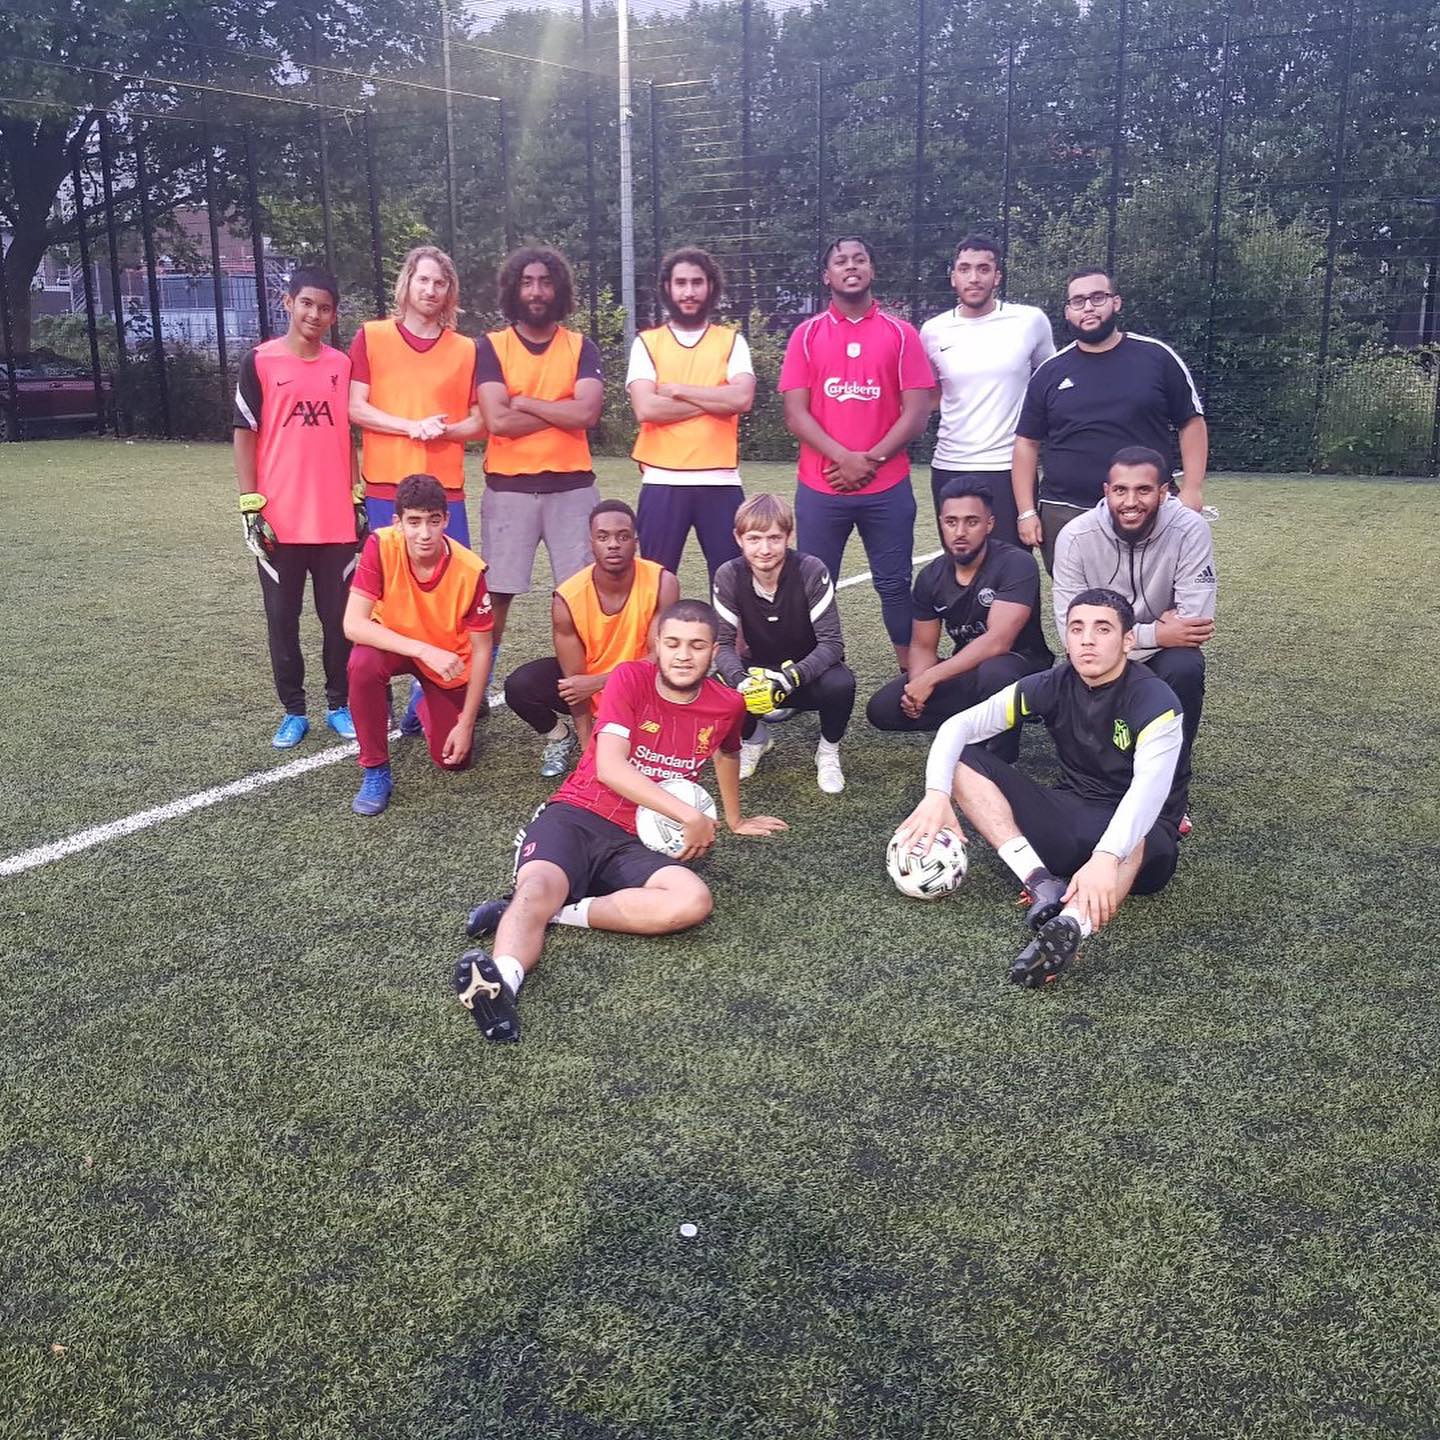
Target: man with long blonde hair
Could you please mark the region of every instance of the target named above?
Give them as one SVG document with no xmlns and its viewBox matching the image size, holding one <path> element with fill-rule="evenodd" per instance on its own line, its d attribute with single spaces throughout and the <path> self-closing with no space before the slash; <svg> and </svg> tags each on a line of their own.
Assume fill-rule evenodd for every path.
<svg viewBox="0 0 1440 1440">
<path fill-rule="evenodd" d="M 461 544 L 470 543 L 464 496 L 464 448 L 466 441 L 484 438 L 484 429 L 475 395 L 475 345 L 455 329 L 459 306 L 459 278 L 452 259 L 436 246 L 415 246 L 405 257 L 396 280 L 393 313 L 388 319 L 366 322 L 357 333 L 351 348 L 350 421 L 362 430 L 361 470 L 366 511 L 372 529 L 392 523 L 395 488 L 407 474 L 433 474 L 445 489 L 449 511 L 447 533 Z"/>
</svg>

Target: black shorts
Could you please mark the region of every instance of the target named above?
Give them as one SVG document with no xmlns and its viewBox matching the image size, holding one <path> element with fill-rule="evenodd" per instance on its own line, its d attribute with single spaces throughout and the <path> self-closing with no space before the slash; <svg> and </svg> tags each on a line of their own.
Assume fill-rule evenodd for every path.
<svg viewBox="0 0 1440 1440">
<path fill-rule="evenodd" d="M 970 745 L 961 753 L 960 762 L 991 780 L 1001 791 L 1010 805 L 1017 826 L 1052 874 L 1069 878 L 1089 860 L 1117 807 L 1084 798 L 1071 789 L 1043 787 L 981 746 Z M 1161 817 L 1144 838 L 1144 857 L 1131 890 L 1139 895 L 1161 891 L 1175 873 L 1178 859 L 1178 833 L 1173 824 Z"/>
<path fill-rule="evenodd" d="M 561 801 L 548 803 L 540 809 L 516 840 L 516 875 L 525 864 L 540 859 L 560 867 L 569 882 L 568 901 L 609 894 L 625 889 L 643 887 L 654 874 L 681 862 L 649 849 L 624 828 L 585 809 Z"/>
</svg>

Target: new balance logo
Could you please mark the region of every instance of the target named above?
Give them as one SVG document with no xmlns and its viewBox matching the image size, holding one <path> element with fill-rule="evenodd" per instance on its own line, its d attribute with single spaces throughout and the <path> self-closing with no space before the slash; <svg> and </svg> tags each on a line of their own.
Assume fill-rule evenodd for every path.
<svg viewBox="0 0 1440 1440">
<path fill-rule="evenodd" d="M 303 427 L 318 427 L 323 424 L 333 427 L 334 421 L 329 400 L 319 401 L 297 400 L 284 421 L 286 427 L 298 418 Z"/>
</svg>

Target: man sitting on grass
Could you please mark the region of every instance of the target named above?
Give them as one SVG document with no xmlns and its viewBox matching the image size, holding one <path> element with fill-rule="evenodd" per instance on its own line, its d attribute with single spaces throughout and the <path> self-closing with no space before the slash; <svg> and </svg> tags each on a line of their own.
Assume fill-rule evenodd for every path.
<svg viewBox="0 0 1440 1440">
<path fill-rule="evenodd" d="M 716 822 L 670 794 L 658 782 L 673 778 L 695 779 L 707 759 L 713 758 L 726 825 L 736 835 L 765 836 L 788 827 L 774 816 L 741 817 L 738 756 L 745 708 L 738 694 L 708 676 L 715 656 L 718 619 L 704 602 L 681 600 L 662 612 L 657 627 L 657 659 L 619 664 L 603 689 L 594 733 L 575 771 L 517 838 L 515 884 L 509 897 L 483 903 L 471 911 L 466 931 L 473 939 L 496 933 L 494 957 L 481 948 L 464 952 L 452 975 L 457 997 L 489 1041 L 519 1041 L 520 1025 L 515 1002 L 524 977 L 538 963 L 547 925 L 554 923 L 639 935 L 667 934 L 699 924 L 714 906 L 709 888 L 683 863 L 703 857 L 716 839 Z M 636 810 L 641 804 L 683 825 L 684 848 L 673 858 L 644 847 L 636 835 Z"/>
<path fill-rule="evenodd" d="M 395 522 L 370 534 L 357 565 L 345 614 L 345 633 L 353 644 L 349 664 L 350 700 L 365 778 L 351 808 L 359 815 L 375 815 L 387 808 L 393 787 L 388 747 L 389 681 L 402 672 L 417 677 L 422 690 L 418 716 L 434 762 L 449 771 L 469 768 L 474 729 L 491 656 L 491 605 L 480 558 L 445 535 L 449 507 L 444 489 L 432 475 L 409 475 L 398 485 L 394 498 Z"/>
<path fill-rule="evenodd" d="M 550 603 L 555 656 L 532 661 L 511 672 L 504 685 L 508 707 L 546 741 L 539 772 L 544 779 L 563 775 L 576 741 L 582 750 L 590 738 L 594 713 L 609 676 L 621 662 L 645 658 L 653 643 L 652 627 L 656 614 L 680 598 L 678 579 L 655 561 L 639 558 L 636 513 L 622 500 L 601 500 L 589 517 L 590 546 L 595 560 L 559 585 Z"/>
<path fill-rule="evenodd" d="M 716 666 L 721 678 L 740 692 L 748 711 L 740 760 L 740 779 L 748 778 L 774 742 L 764 721 L 779 709 L 818 711 L 821 736 L 816 752 L 817 786 L 825 794 L 840 794 L 845 784 L 838 748 L 848 726 L 855 697 L 855 676 L 847 666 L 834 585 L 822 560 L 788 549 L 795 523 L 793 507 L 781 497 L 763 493 L 741 504 L 735 515 L 735 535 L 743 554 L 721 565 L 714 578 L 714 605 L 721 621 Z"/>
<path fill-rule="evenodd" d="M 926 772 L 926 796 L 896 832 L 900 841 L 923 855 L 940 829 L 948 828 L 963 836 L 950 797 L 1024 885 L 1031 904 L 1026 919 L 1035 934 L 1010 967 L 1009 980 L 1031 989 L 1053 983 L 1075 958 L 1082 940 L 1108 923 L 1130 891 L 1144 895 L 1162 890 L 1176 869 L 1183 788 L 1175 783 L 1182 742 L 1182 718 L 1175 694 L 1163 680 L 1128 658 L 1136 643 L 1134 613 L 1122 595 L 1097 587 L 1073 597 L 1066 613 L 1065 640 L 1069 664 L 1030 675 L 944 723 L 931 747 Z M 1063 779 L 1055 788 L 1042 787 L 980 744 L 1030 714 L 1043 719 L 1055 744 Z"/>
</svg>

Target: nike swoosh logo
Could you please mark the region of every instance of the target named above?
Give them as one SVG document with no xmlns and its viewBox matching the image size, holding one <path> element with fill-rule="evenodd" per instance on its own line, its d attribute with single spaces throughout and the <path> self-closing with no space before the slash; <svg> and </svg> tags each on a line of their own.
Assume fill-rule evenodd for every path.
<svg viewBox="0 0 1440 1440">
<path fill-rule="evenodd" d="M 277 379 L 275 382 L 276 388 L 279 388 L 292 383 L 292 379 Z"/>
</svg>

